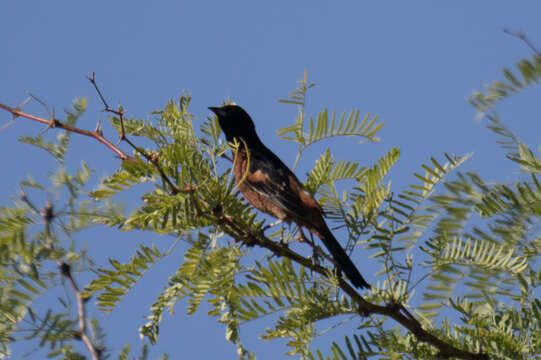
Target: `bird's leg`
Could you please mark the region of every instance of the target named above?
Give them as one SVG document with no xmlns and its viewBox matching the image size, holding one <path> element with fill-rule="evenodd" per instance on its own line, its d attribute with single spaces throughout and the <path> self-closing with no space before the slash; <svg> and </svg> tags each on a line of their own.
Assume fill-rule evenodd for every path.
<svg viewBox="0 0 541 360">
<path fill-rule="evenodd" d="M 310 233 L 310 240 L 308 240 L 305 236 L 305 241 L 311 245 L 313 253 L 312 257 L 315 264 L 319 264 L 320 252 L 321 250 L 316 246 L 314 240 L 313 235 L 314 234 Z"/>
<path fill-rule="evenodd" d="M 304 239 L 312 248 L 312 255 L 311 260 L 314 265 L 319 265 L 320 263 L 320 253 L 321 249 L 317 246 L 316 247 L 314 240 L 313 235 L 310 231 L 310 240 L 307 239 L 303 233 L 301 228 L 299 228 L 300 233 Z M 313 271 L 312 269 L 312 273 L 313 275 Z"/>
<path fill-rule="evenodd" d="M 298 227 L 297 240 L 301 242 L 305 242 L 309 243 L 314 248 L 313 237 L 311 241 L 307 239 L 307 238 L 302 230 L 302 229 L 300 226 Z M 312 234 L 310 232 L 310 234 L 312 238 Z"/>
<path fill-rule="evenodd" d="M 260 236 L 263 237 L 265 237 L 265 233 L 268 229 L 277 225 L 278 225 L 284 221 L 282 219 L 278 219 L 278 220 L 261 228 L 260 232 Z M 283 228 L 282 229 L 281 238 L 283 239 Z M 283 243 L 283 240 L 280 241 Z"/>
<path fill-rule="evenodd" d="M 268 229 L 272 227 L 276 226 L 282 223 L 283 221 L 283 219 L 278 219 L 278 220 L 263 227 L 262 230 L 264 232 Z"/>
<path fill-rule="evenodd" d="M 330 256 L 319 246 L 315 243 L 313 236 L 313 235 L 310 231 L 310 240 L 306 238 L 306 236 L 302 232 L 301 230 L 302 235 L 299 236 L 302 236 L 304 240 L 300 240 L 300 241 L 304 241 L 308 243 L 312 248 L 313 252 L 313 258 L 315 262 L 315 263 L 319 264 L 319 259 L 324 258 L 322 259 L 326 259 L 329 261 L 336 267 L 337 265 L 335 260 Z"/>
<path fill-rule="evenodd" d="M 285 247 L 288 248 L 289 248 L 289 243 L 284 236 L 284 232 L 282 230 L 280 238 L 280 244 Z"/>
<path fill-rule="evenodd" d="M 297 229 L 293 234 L 293 238 L 297 238 L 298 241 L 307 241 L 306 237 L 305 236 L 300 227 L 297 227 Z M 284 235 L 284 231 L 282 231 L 281 236 L 280 243 L 283 245 L 287 247 L 289 246 L 289 242 L 292 240 L 291 236 L 285 237 Z M 281 222 L 282 222 L 282 220 L 278 220 L 280 221 L 275 222 L 275 224 Z M 292 232 L 288 232 L 289 236 Z"/>
</svg>

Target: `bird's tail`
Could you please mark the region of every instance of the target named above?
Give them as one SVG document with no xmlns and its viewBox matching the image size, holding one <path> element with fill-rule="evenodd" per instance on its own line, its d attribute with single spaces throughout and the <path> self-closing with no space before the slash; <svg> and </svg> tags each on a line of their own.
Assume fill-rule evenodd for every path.
<svg viewBox="0 0 541 360">
<path fill-rule="evenodd" d="M 365 280 L 350 258 L 327 226 L 325 225 L 323 229 L 318 229 L 317 234 L 319 236 L 339 267 L 355 287 L 369 289 L 370 285 Z"/>
</svg>

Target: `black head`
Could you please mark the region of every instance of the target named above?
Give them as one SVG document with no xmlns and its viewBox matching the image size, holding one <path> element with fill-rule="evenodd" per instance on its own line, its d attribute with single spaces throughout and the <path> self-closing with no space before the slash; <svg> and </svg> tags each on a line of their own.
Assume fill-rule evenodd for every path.
<svg viewBox="0 0 541 360">
<path fill-rule="evenodd" d="M 210 107 L 208 108 L 217 115 L 219 123 L 228 141 L 234 141 L 235 138 L 243 139 L 249 145 L 260 141 L 255 130 L 255 125 L 247 112 L 241 106 L 229 104 L 219 107 Z"/>
</svg>

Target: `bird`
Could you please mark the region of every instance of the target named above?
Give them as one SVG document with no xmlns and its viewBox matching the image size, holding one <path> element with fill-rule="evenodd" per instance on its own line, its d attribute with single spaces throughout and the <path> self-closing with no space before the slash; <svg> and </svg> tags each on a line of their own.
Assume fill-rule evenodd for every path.
<svg viewBox="0 0 541 360">
<path fill-rule="evenodd" d="M 216 116 L 227 141 L 238 145 L 233 148 L 234 155 L 233 170 L 235 180 L 241 193 L 248 202 L 261 211 L 288 223 L 295 223 L 301 232 L 304 227 L 313 234 L 320 238 L 339 268 L 354 286 L 361 289 L 370 287 L 343 248 L 334 236 L 324 220 L 324 213 L 321 206 L 310 193 L 305 190 L 303 185 L 292 171 L 268 148 L 261 141 L 255 129 L 255 125 L 249 114 L 241 107 L 235 104 L 229 104 L 221 106 L 209 108 Z"/>
</svg>

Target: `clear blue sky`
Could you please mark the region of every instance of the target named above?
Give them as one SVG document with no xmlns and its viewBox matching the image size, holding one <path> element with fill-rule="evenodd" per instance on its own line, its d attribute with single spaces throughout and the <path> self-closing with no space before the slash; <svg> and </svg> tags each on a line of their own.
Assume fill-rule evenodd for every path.
<svg viewBox="0 0 541 360">
<path fill-rule="evenodd" d="M 0 58 L 0 102 L 16 106 L 31 91 L 60 113 L 74 97 L 89 96 L 89 110 L 79 124 L 93 130 L 102 106 L 85 77 L 95 70 L 103 91 L 112 102 L 120 101 L 131 115 L 145 118 L 186 89 L 193 97 L 191 109 L 200 121 L 209 114 L 207 106 L 219 104 L 228 96 L 251 112 L 264 142 L 288 164 L 293 164 L 296 146 L 278 138 L 275 130 L 292 122 L 297 108 L 276 101 L 292 90 L 305 69 L 317 85 L 309 95 L 307 111 L 313 115 L 324 107 L 339 111 L 352 109 L 379 114 L 386 124 L 381 134 L 382 143 L 358 145 L 352 140 L 327 143 L 311 149 L 296 171 L 301 179 L 325 146 L 330 145 L 337 156 L 369 164 L 393 146 L 402 148 L 402 158 L 390 176 L 396 192 L 414 179 L 410 174 L 431 156 L 439 156 L 446 152 L 460 154 L 474 152 L 474 156 L 462 170 L 475 169 L 489 179 L 511 182 L 515 166 L 499 161 L 503 153 L 494 143 L 494 135 L 474 119 L 475 111 L 464 99 L 474 90 L 500 77 L 502 68 L 531 53 L 522 42 L 503 33 L 502 27 L 524 31 L 541 47 L 541 4 L 537 1 L 482 1 L 355 1 L 339 2 L 307 1 L 163 1 L 149 2 L 91 1 L 4 1 L 0 15 L 0 37 L 3 49 Z M 174 316 L 165 315 L 160 340 L 153 353 L 168 352 L 173 358 L 206 359 L 235 357 L 235 347 L 224 340 L 224 326 L 207 317 L 204 312 L 186 317 L 183 304 L 178 304 Z M 139 348 L 138 327 L 144 323 L 142 316 L 182 257 L 182 249 L 157 267 L 121 302 L 119 310 L 100 318 L 108 334 L 107 341 L 114 355 L 126 341 Z M 37 134 L 44 127 L 21 118 L 14 125 L 0 132 L 0 148 L 3 152 L 0 203 L 6 205 L 17 191 L 17 182 L 29 172 L 42 181 L 56 164 L 40 151 L 15 141 L 21 134 Z M 127 260 L 136 244 L 171 240 L 151 234 L 119 234 L 110 230 L 96 228 L 80 235 L 79 243 L 86 244 L 98 265 L 106 266 L 108 256 Z M 532 89 L 509 100 L 502 110 L 503 120 L 530 145 L 538 145 L 541 131 L 539 89 Z M 119 163 L 106 148 L 87 138 L 78 138 L 67 162 L 72 168 L 85 158 L 101 177 L 114 171 Z M 257 351 L 259 359 L 280 358 L 286 349 L 281 342 L 258 341 L 254 334 L 265 327 L 264 321 L 242 328 L 249 349 Z M 377 265 L 367 260 L 360 267 L 370 281 Z M 323 338 L 319 345 L 344 337 L 339 328 Z M 44 114 L 37 105 L 27 105 L 26 110 Z M 10 120 L 9 114 L 0 112 L 0 125 Z M 15 347 L 15 359 L 30 349 Z M 80 274 L 81 285 L 91 276 Z M 109 127 L 106 135 L 116 138 Z M 41 352 L 29 357 L 39 359 Z"/>
</svg>

